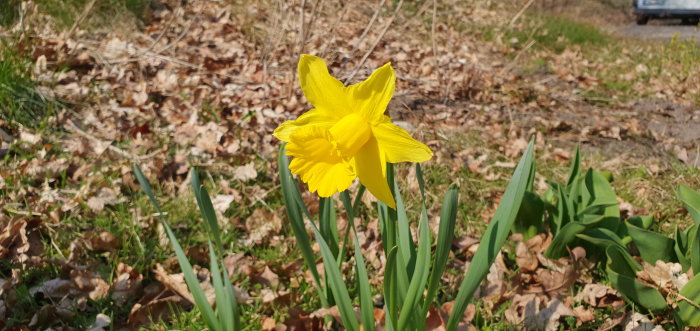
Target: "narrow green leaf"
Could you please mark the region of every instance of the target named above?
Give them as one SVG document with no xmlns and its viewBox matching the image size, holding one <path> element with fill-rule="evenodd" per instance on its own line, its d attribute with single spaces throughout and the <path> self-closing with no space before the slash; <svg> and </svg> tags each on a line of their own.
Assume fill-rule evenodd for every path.
<svg viewBox="0 0 700 331">
<path fill-rule="evenodd" d="M 332 252 L 317 227 L 312 222 L 311 226 L 319 246 L 323 259 L 324 267 L 329 284 L 338 307 L 344 327 L 348 330 L 360 330 L 348 291 L 338 267 L 335 259 L 336 257 Z"/>
<path fill-rule="evenodd" d="M 581 234 L 577 235 L 577 237 L 585 240 L 597 246 L 604 248 L 606 248 L 611 245 L 616 245 L 622 248 L 626 247 L 622 240 L 618 235 L 611 231 L 607 229 L 603 228 L 593 228 L 586 231 Z"/>
<path fill-rule="evenodd" d="M 415 163 L 416 169 L 416 176 L 418 181 L 419 187 L 421 194 L 422 199 L 425 200 L 425 183 L 422 168 L 419 163 Z"/>
<path fill-rule="evenodd" d="M 405 299 L 401 308 L 397 330 L 405 330 L 409 320 L 412 318 L 417 319 L 417 323 L 425 323 L 422 316 L 417 316 L 414 311 L 418 306 L 418 302 L 421 298 L 429 275 L 430 261 L 430 249 L 431 243 L 427 212 L 423 204 L 421 215 L 421 220 L 419 228 L 419 242 L 416 267 L 408 288 Z"/>
<path fill-rule="evenodd" d="M 196 276 L 193 271 L 193 269 L 186 256 L 176 237 L 172 231 L 161 211 L 160 206 L 154 196 L 150 185 L 139 167 L 134 164 L 134 172 L 140 184 L 142 189 L 147 195 L 160 215 L 162 224 L 170 241 L 182 270 L 184 275 L 185 280 L 195 300 L 195 304 L 202 314 L 210 329 L 217 331 L 223 330 L 212 308 L 209 304 Z"/>
<path fill-rule="evenodd" d="M 617 245 L 611 245 L 606 250 L 608 260 L 606 270 L 608 278 L 616 289 L 628 299 L 649 310 L 654 311 L 664 310 L 668 307 L 665 298 L 655 289 L 636 281 L 636 272 L 641 270 L 641 266 L 633 260 L 627 251 L 623 248 Z"/>
<path fill-rule="evenodd" d="M 680 290 L 680 295 L 684 297 L 677 300 L 678 304 L 679 315 L 684 324 L 692 327 L 700 325 L 700 309 L 697 307 L 700 306 L 700 278 L 696 275 Z"/>
<path fill-rule="evenodd" d="M 202 313 L 209 327 L 213 330 L 224 330 L 221 324 L 209 303 L 199 283 L 198 277 L 194 274 L 192 265 L 189 262 L 183 250 L 167 222 L 162 222 L 163 225 L 174 249 L 179 263 L 183 272 L 185 280 L 195 301 L 196 306 Z"/>
<path fill-rule="evenodd" d="M 299 247 L 306 265 L 313 277 L 314 283 L 323 307 L 328 307 L 328 299 L 325 294 L 325 289 L 322 285 L 319 274 L 316 268 L 316 259 L 311 246 L 309 237 L 303 220 L 301 207 L 297 201 L 302 199 L 289 171 L 289 161 L 285 153 L 285 144 L 282 144 L 278 157 L 278 164 L 280 181 L 286 213 L 295 236 L 297 244 Z"/>
<path fill-rule="evenodd" d="M 576 239 L 576 235 L 580 234 L 587 229 L 587 226 L 578 222 L 566 224 L 554 237 L 550 245 L 545 252 L 545 256 L 551 259 L 556 259 L 566 255 L 566 247 Z"/>
<path fill-rule="evenodd" d="M 407 265 L 406 268 L 411 276 L 416 257 L 416 249 L 410 229 L 408 217 L 404 205 L 397 182 L 394 179 L 394 196 L 396 201 L 397 231 L 398 246 L 403 256 L 406 260 Z"/>
<path fill-rule="evenodd" d="M 227 270 L 223 268 L 222 273 L 223 277 L 226 281 L 224 283 L 227 294 L 228 293 L 229 297 L 227 301 L 231 303 L 233 314 L 233 330 L 241 330 L 240 319 L 240 313 L 238 308 L 238 304 L 234 289 L 231 283 Z"/>
<path fill-rule="evenodd" d="M 458 198 L 459 191 L 456 184 L 451 184 L 444 198 L 440 215 L 440 221 L 435 255 L 432 262 L 431 272 L 429 278 L 427 293 L 423 308 L 423 313 L 421 316 L 426 317 L 433 300 L 437 294 L 437 292 L 449 255 L 454 237 L 454 230 L 456 221 Z"/>
<path fill-rule="evenodd" d="M 162 214 L 160 206 L 155 197 L 148 181 L 138 165 L 134 165 L 133 170 L 137 179 L 140 184 L 142 189 L 147 195 L 159 214 L 162 220 L 164 215 Z"/>
<path fill-rule="evenodd" d="M 687 256 L 689 249 L 689 237 L 694 238 L 693 232 L 697 230 L 697 224 L 693 225 L 684 231 L 677 227 L 675 233 L 675 242 L 674 249 L 677 258 L 679 262 L 683 267 L 684 272 L 688 270 L 691 266 L 690 261 Z"/>
<path fill-rule="evenodd" d="M 447 324 L 446 330 L 454 331 L 462 317 L 474 292 L 484 278 L 509 234 L 523 200 L 533 163 L 534 140 L 531 140 L 529 145 L 515 170 L 514 174 L 490 223 L 483 235 L 479 246 L 472 260 L 466 275 L 458 292 L 452 312 Z"/>
<path fill-rule="evenodd" d="M 360 245 L 357 236 L 357 231 L 354 225 L 354 218 L 355 212 L 348 191 L 343 191 L 340 195 L 346 211 L 354 235 L 353 237 L 353 241 L 355 252 L 355 268 L 357 284 L 359 291 L 359 297 L 361 312 L 362 330 L 374 331 L 374 308 L 369 285 L 369 280 L 364 259 L 362 254 Z"/>
<path fill-rule="evenodd" d="M 217 261 L 217 254 L 215 253 L 215 249 L 210 239 L 208 242 L 210 255 L 210 266 L 212 282 L 215 290 L 216 310 L 219 318 L 219 322 L 222 326 L 224 330 L 234 330 L 234 308 L 232 305 L 236 304 L 235 300 L 231 301 L 229 299 L 229 294 L 224 285 L 224 279 L 222 278 L 222 274 Z"/>
<path fill-rule="evenodd" d="M 397 313 L 398 305 L 396 279 L 396 270 L 397 262 L 396 260 L 398 249 L 395 245 L 388 250 L 386 257 L 386 262 L 384 274 L 384 294 L 385 308 L 387 312 L 386 324 L 393 326 L 397 324 Z"/>
<path fill-rule="evenodd" d="M 322 235 L 328 244 L 335 257 L 338 256 L 339 250 L 339 243 L 336 219 L 336 214 L 334 202 L 332 198 L 319 198 L 319 229 Z"/>
<path fill-rule="evenodd" d="M 700 223 L 700 193 L 697 192 L 684 185 L 680 185 L 678 192 L 679 197 L 686 207 L 686 208 L 693 218 L 695 223 Z"/>
<path fill-rule="evenodd" d="M 700 230 L 697 230 L 697 226 L 696 229 L 693 234 L 694 234 L 693 240 L 690 244 L 690 249 L 691 255 L 690 253 L 691 266 L 693 270 L 694 274 L 700 274 Z"/>
<path fill-rule="evenodd" d="M 353 214 L 357 215 L 359 207 L 362 202 L 362 197 L 366 190 L 366 188 L 364 185 L 360 184 L 353 204 L 352 206 Z"/>
<path fill-rule="evenodd" d="M 655 265 L 657 260 L 661 260 L 665 262 L 677 262 L 676 256 L 674 248 L 675 244 L 674 240 L 657 233 L 643 229 L 634 225 L 630 222 L 626 222 L 626 226 L 629 234 L 632 238 L 636 247 L 637 247 L 641 256 L 644 260 L 652 265 Z"/>
<path fill-rule="evenodd" d="M 217 219 L 216 214 L 214 210 L 213 204 L 207 190 L 204 186 L 199 191 L 200 198 L 202 203 L 200 209 L 202 215 L 208 225 L 209 232 L 214 238 L 216 245 L 217 249 L 217 254 L 221 259 L 223 256 L 223 246 L 221 238 L 220 230 Z"/>
<path fill-rule="evenodd" d="M 389 250 L 396 246 L 395 235 L 395 228 L 394 224 L 391 220 L 389 214 L 389 208 L 385 204 L 378 200 L 377 204 L 377 208 L 380 225 L 380 232 L 382 239 L 382 246 L 384 247 L 385 255 L 388 256 Z"/>
<path fill-rule="evenodd" d="M 572 161 L 567 182 L 567 186 L 571 186 L 577 178 L 579 178 L 581 170 L 580 147 L 581 146 L 577 145 L 574 152 L 574 157 Z"/>
</svg>

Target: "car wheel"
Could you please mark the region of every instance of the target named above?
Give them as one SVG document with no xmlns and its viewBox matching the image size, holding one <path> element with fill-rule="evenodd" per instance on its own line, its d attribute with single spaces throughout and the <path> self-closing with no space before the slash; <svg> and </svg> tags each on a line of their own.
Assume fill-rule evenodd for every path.
<svg viewBox="0 0 700 331">
<path fill-rule="evenodd" d="M 645 15 L 638 15 L 637 18 L 636 23 L 639 25 L 646 25 L 649 19 L 649 17 Z"/>
</svg>

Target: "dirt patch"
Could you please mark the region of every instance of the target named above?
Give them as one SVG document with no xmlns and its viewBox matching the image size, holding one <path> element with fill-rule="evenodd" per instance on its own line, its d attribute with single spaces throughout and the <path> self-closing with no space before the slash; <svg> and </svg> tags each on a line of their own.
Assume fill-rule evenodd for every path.
<svg viewBox="0 0 700 331">
<path fill-rule="evenodd" d="M 659 21 L 658 23 L 641 26 L 635 24 L 631 24 L 616 26 L 609 26 L 604 28 L 615 35 L 627 38 L 634 38 L 646 40 L 657 40 L 668 41 L 678 36 L 679 39 L 684 40 L 688 39 L 693 40 L 700 41 L 700 31 L 696 25 L 683 25 L 675 21 Z"/>
</svg>

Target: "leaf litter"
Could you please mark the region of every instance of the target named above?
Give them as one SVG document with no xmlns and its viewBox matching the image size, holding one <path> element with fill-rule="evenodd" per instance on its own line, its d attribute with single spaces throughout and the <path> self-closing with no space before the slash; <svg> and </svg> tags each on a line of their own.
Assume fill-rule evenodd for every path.
<svg viewBox="0 0 700 331">
<path fill-rule="evenodd" d="M 169 317 L 173 306 L 190 309 L 193 302 L 181 276 L 168 264 L 141 271 L 120 261 L 109 278 L 93 271 L 99 254 L 115 254 L 127 242 L 108 231 L 92 229 L 70 247 L 70 258 L 44 259 L 55 237 L 68 228 L 61 220 L 104 215 L 116 206 L 129 202 L 126 193 L 137 188 L 129 169 L 132 162 L 139 162 L 149 178 L 160 180 L 163 194 L 175 195 L 187 189 L 189 167 L 197 166 L 215 174 L 226 174 L 213 201 L 222 228 L 242 235 L 237 241 L 244 247 L 282 247 L 282 254 L 291 254 L 293 247 L 284 231 L 284 213 L 265 204 L 269 193 L 274 189 L 274 156 L 278 148 L 270 133 L 280 122 L 297 116 L 308 107 L 295 83 L 295 53 L 306 52 L 328 57 L 335 76 L 359 78 L 369 70 L 391 60 L 397 71 L 397 95 L 388 108 L 394 119 L 437 152 L 434 163 L 449 165 L 451 177 L 462 168 L 489 182 L 501 179 L 499 168 L 510 169 L 533 133 L 544 158 L 561 163 L 572 158 L 566 151 L 575 142 L 584 142 L 605 154 L 633 162 L 651 157 L 664 165 L 671 154 L 686 164 L 698 166 L 697 113 L 679 91 L 660 89 L 661 83 L 651 84 L 658 98 L 616 103 L 613 110 L 593 103 L 571 90 L 594 91 L 602 82 L 591 69 L 600 64 L 588 60 L 579 46 L 569 47 L 559 54 L 541 52 L 551 66 L 551 73 L 526 74 L 511 56 L 524 50 L 497 39 L 488 43 L 474 35 L 460 32 L 455 22 L 467 20 L 476 26 L 504 26 L 511 18 L 508 6 L 447 1 L 450 11 L 440 11 L 435 34 L 423 25 L 421 16 L 402 12 L 393 27 L 381 37 L 377 28 L 360 38 L 375 5 L 362 2 L 324 3 L 311 19 L 304 37 L 300 38 L 295 14 L 310 13 L 311 4 L 264 1 L 255 6 L 194 0 L 189 2 L 164 1 L 140 34 L 77 32 L 63 40 L 43 15 L 30 3 L 25 20 L 38 36 L 27 49 L 35 64 L 32 75 L 48 95 L 71 103 L 74 108 L 61 110 L 50 120 L 64 132 L 59 136 L 26 128 L 14 130 L 2 122 L 2 153 L 32 152 L 33 158 L 14 158 L 0 170 L 5 214 L 0 215 L 0 258 L 13 263 L 12 277 L 0 278 L 0 322 L 6 318 L 24 269 L 53 264 L 63 270 L 57 277 L 29 284 L 31 294 L 58 300 L 44 302 L 26 323 L 30 327 L 48 327 L 68 321 L 76 309 L 83 312 L 92 300 L 108 297 L 131 312 L 123 321 L 97 314 L 92 329 L 102 329 L 111 322 L 134 328 Z M 487 316 L 537 329 L 557 329 L 563 317 L 576 316 L 578 326 L 600 317 L 595 309 L 610 307 L 616 313 L 608 317 L 607 327 L 653 323 L 636 314 L 624 314 L 625 302 L 614 289 L 595 282 L 583 250 L 573 249 L 570 257 L 550 261 L 541 254 L 552 239 L 541 234 L 526 241 L 514 235 L 514 259 L 500 254 L 479 291 L 479 308 L 470 304 L 461 326 L 469 329 L 477 311 L 488 315 L 507 304 L 502 316 Z M 242 277 L 261 287 L 252 294 L 235 284 L 239 302 L 259 301 L 274 306 L 262 321 L 263 329 L 322 330 L 324 315 L 338 316 L 337 310 L 304 311 L 295 304 L 300 282 L 311 282 L 298 259 L 281 264 L 244 253 L 226 256 L 226 269 L 233 278 Z M 665 290 L 671 299 L 688 279 L 673 265 L 645 265 L 638 278 Z M 384 262 L 376 218 L 365 224 L 358 218 L 359 238 L 373 275 L 382 275 Z M 464 272 L 479 242 L 471 236 L 459 236 L 453 244 L 450 267 Z M 468 126 L 485 144 L 452 151 L 446 137 L 463 132 Z M 428 323 L 435 331 L 444 326 L 452 304 L 448 302 L 432 308 Z M 240 205 L 258 205 L 244 218 L 230 220 L 228 212 Z M 207 270 L 195 267 L 211 301 L 212 293 Z M 447 274 L 442 281 L 453 290 L 462 277 Z M 359 59 L 375 39 L 380 44 L 363 63 Z M 285 308 L 286 318 L 273 317 L 272 310 Z M 484 209 L 481 219 L 488 220 L 494 209 Z M 366 194 L 362 200 L 369 208 L 374 199 Z M 637 66 L 633 75 L 641 75 L 649 69 Z M 638 136 L 643 136 L 661 148 L 653 148 Z M 435 38 L 435 48 L 420 40 Z M 381 285 L 381 276 L 369 280 Z M 68 179 L 66 189 L 57 184 Z"/>
</svg>

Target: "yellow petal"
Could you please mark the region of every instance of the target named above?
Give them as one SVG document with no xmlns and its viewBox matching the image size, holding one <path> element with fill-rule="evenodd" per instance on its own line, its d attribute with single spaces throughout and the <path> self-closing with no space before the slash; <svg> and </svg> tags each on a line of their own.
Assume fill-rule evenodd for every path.
<svg viewBox="0 0 700 331">
<path fill-rule="evenodd" d="M 377 142 L 374 137 L 370 137 L 366 144 L 358 152 L 355 156 L 355 168 L 362 184 L 378 199 L 383 202 L 388 206 L 395 209 L 395 201 L 387 183 L 383 169 L 385 165 L 382 160 Z"/>
<path fill-rule="evenodd" d="M 323 60 L 315 56 L 302 54 L 298 66 L 298 72 L 301 88 L 308 101 L 318 109 L 331 115 L 341 117 L 351 112 L 346 90 L 342 82 L 331 76 L 328 71 L 326 64 Z"/>
<path fill-rule="evenodd" d="M 361 115 L 352 113 L 344 117 L 330 128 L 329 131 L 337 147 L 345 157 L 349 159 L 355 155 L 359 149 L 363 147 L 371 135 L 371 126 Z"/>
<path fill-rule="evenodd" d="M 353 111 L 361 113 L 368 121 L 375 122 L 380 121 L 394 92 L 395 86 L 395 73 L 389 62 L 373 72 L 371 76 L 364 81 L 348 87 L 348 91 L 351 97 L 352 106 Z"/>
<path fill-rule="evenodd" d="M 311 125 L 327 128 L 329 128 L 340 119 L 336 116 L 317 109 L 313 109 L 308 111 L 300 116 L 295 120 L 286 121 L 276 128 L 273 134 L 275 137 L 282 141 L 289 142 L 291 134 L 300 127 Z"/>
<path fill-rule="evenodd" d="M 327 129 L 315 126 L 305 126 L 297 129 L 290 137 L 290 141 L 287 145 L 287 155 L 293 157 L 289 167 L 292 173 L 300 176 L 303 182 L 307 183 L 311 192 L 317 192 L 320 197 L 329 197 L 335 193 L 347 189 L 356 177 L 352 165 L 341 157 L 339 152 L 331 142 L 331 137 Z"/>
<path fill-rule="evenodd" d="M 386 156 L 386 160 L 391 163 L 408 162 L 421 162 L 426 161 L 432 158 L 433 154 L 429 147 L 411 137 L 411 135 L 404 129 L 390 122 L 385 122 L 372 127 L 372 131 L 377 140 L 380 149 Z"/>
</svg>

